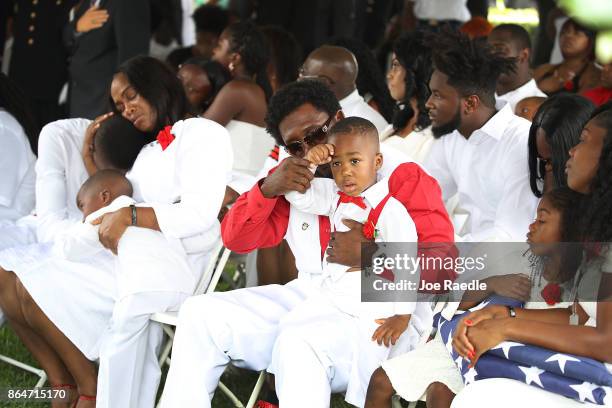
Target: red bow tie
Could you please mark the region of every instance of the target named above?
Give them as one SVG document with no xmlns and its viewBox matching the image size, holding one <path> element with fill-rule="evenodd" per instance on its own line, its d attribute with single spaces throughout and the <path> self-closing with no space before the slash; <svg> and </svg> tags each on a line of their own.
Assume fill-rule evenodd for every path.
<svg viewBox="0 0 612 408">
<path fill-rule="evenodd" d="M 162 149 L 162 151 L 166 149 L 173 141 L 175 137 L 171 132 L 172 126 L 166 126 L 159 132 L 157 136 L 157 140 L 159 143 Z"/>
<path fill-rule="evenodd" d="M 365 203 L 363 198 L 359 196 L 350 196 L 341 191 L 338 192 L 339 196 L 340 196 L 339 203 L 352 203 L 358 206 L 363 209 L 367 209 L 367 205 Z"/>
</svg>

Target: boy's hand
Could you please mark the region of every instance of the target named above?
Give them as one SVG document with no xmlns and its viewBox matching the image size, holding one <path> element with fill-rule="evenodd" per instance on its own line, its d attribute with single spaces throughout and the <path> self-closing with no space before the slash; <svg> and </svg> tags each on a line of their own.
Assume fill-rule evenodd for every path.
<svg viewBox="0 0 612 408">
<path fill-rule="evenodd" d="M 402 333 L 407 329 L 411 316 L 412 315 L 395 315 L 387 318 L 376 319 L 375 322 L 380 325 L 375 331 L 372 337 L 372 341 L 377 341 L 379 345 L 383 344 L 388 347 L 391 345 L 395 345 Z"/>
<path fill-rule="evenodd" d="M 326 164 L 331 162 L 331 157 L 334 153 L 334 146 L 331 144 L 319 144 L 309 149 L 308 153 L 303 157 L 310 162 L 315 166 Z"/>
</svg>

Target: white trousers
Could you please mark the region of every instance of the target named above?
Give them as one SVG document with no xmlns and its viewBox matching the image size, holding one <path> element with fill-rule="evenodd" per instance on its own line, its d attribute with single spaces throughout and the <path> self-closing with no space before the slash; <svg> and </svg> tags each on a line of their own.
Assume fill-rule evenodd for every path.
<svg viewBox="0 0 612 408">
<path fill-rule="evenodd" d="M 312 287 L 308 280 L 297 279 L 285 285 L 271 285 L 242 289 L 221 293 L 215 293 L 189 298 L 183 305 L 179 313 L 179 321 L 174 341 L 171 364 L 161 401 L 161 406 L 166 408 L 199 407 L 209 407 L 220 378 L 225 368 L 230 362 L 236 366 L 258 371 L 267 369 L 270 363 L 273 346 L 276 340 L 281 319 L 308 297 Z"/>
<path fill-rule="evenodd" d="M 101 342 L 96 405 L 99 408 L 150 408 L 155 406 L 155 400 L 161 373 L 157 357 L 158 351 L 162 341 L 163 333 L 160 325 L 149 320 L 151 313 L 178 310 L 180 306 L 187 296 L 177 292 L 146 292 L 127 296 L 116 303 L 109 328 L 104 334 Z"/>
</svg>

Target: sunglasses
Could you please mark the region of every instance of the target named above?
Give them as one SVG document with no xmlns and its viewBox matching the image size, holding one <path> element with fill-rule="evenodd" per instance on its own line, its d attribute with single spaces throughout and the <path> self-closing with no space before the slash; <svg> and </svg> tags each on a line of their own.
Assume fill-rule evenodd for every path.
<svg viewBox="0 0 612 408">
<path fill-rule="evenodd" d="M 305 135 L 303 139 L 289 143 L 285 147 L 286 152 L 294 156 L 299 157 L 303 157 L 305 153 L 304 145 L 315 146 L 323 142 L 326 138 L 327 133 L 329 130 L 333 116 L 332 114 L 322 126 Z"/>
</svg>

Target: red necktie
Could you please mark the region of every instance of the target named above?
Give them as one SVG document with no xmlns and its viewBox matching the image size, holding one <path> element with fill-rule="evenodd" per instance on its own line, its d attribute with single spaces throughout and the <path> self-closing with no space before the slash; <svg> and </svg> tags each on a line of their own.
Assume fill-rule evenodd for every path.
<svg viewBox="0 0 612 408">
<path fill-rule="evenodd" d="M 173 141 L 175 137 L 171 132 L 172 126 L 166 126 L 159 132 L 157 136 L 157 140 L 159 143 L 162 149 L 162 151 L 166 149 Z"/>
<path fill-rule="evenodd" d="M 358 206 L 363 209 L 367 209 L 367 205 L 365 203 L 363 198 L 359 196 L 353 197 L 355 196 L 350 196 L 341 191 L 338 192 L 339 196 L 340 196 L 339 203 L 352 203 Z"/>
</svg>

